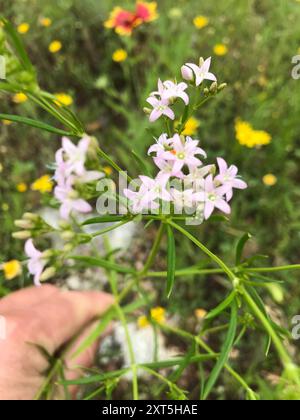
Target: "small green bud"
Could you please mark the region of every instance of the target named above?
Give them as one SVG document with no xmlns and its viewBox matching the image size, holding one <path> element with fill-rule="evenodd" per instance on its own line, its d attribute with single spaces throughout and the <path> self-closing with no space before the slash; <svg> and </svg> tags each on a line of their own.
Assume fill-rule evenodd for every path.
<svg viewBox="0 0 300 420">
<path fill-rule="evenodd" d="M 44 282 L 48 280 L 53 277 L 56 273 L 56 271 L 55 267 L 50 267 L 46 269 L 41 276 L 40 279 L 41 282 Z"/>
<path fill-rule="evenodd" d="M 29 231 L 20 231 L 18 232 L 14 232 L 12 235 L 13 238 L 16 239 L 22 239 L 20 240 L 29 239 L 31 236 L 31 232 Z"/>
<path fill-rule="evenodd" d="M 217 82 L 213 82 L 210 87 L 209 92 L 213 94 L 216 94 L 218 90 L 218 87 Z"/>
</svg>

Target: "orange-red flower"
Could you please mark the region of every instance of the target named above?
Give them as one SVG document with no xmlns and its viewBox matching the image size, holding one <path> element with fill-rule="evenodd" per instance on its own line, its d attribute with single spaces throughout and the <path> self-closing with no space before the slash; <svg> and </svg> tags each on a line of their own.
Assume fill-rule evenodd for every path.
<svg viewBox="0 0 300 420">
<path fill-rule="evenodd" d="M 131 35 L 133 30 L 139 23 L 136 18 L 135 14 L 119 7 L 115 7 L 111 13 L 109 19 L 105 22 L 104 26 L 107 28 L 114 28 L 116 32 L 120 35 Z"/>
<path fill-rule="evenodd" d="M 120 7 L 115 7 L 111 13 L 109 18 L 104 24 L 105 28 L 115 29 L 116 33 L 120 35 L 125 35 L 130 36 L 135 28 L 140 25 L 144 23 L 150 22 L 158 18 L 157 9 L 157 2 L 149 2 L 138 1 L 136 4 L 136 9 L 134 13 Z"/>
<path fill-rule="evenodd" d="M 158 17 L 157 8 L 157 4 L 156 2 L 152 2 L 148 3 L 149 2 L 138 1 L 136 5 L 136 18 L 141 20 L 143 24 L 143 22 L 150 22 L 156 20 Z"/>
</svg>

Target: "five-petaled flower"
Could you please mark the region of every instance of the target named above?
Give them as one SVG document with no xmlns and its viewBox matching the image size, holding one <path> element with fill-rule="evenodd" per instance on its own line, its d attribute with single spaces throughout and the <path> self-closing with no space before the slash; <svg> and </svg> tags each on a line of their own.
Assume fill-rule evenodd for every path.
<svg viewBox="0 0 300 420">
<path fill-rule="evenodd" d="M 191 63 L 187 63 L 183 66 L 181 70 L 183 78 L 191 82 L 195 82 L 196 86 L 200 86 L 203 82 L 205 80 L 209 80 L 214 82 L 218 81 L 217 80 L 216 76 L 212 73 L 210 71 L 211 61 L 211 57 L 210 57 L 204 61 L 201 57 L 199 61 L 199 67 L 195 64 Z"/>
<path fill-rule="evenodd" d="M 150 96 L 147 100 L 147 101 L 153 108 L 149 118 L 150 122 L 154 122 L 162 116 L 165 116 L 173 120 L 175 119 L 175 115 L 173 110 L 170 108 L 168 99 L 159 99 L 154 96 Z"/>
<path fill-rule="evenodd" d="M 226 162 L 223 158 L 217 158 L 220 173 L 214 180 L 222 185 L 227 186 L 228 190 L 226 194 L 226 198 L 228 202 L 232 199 L 233 193 L 233 188 L 240 189 L 247 189 L 247 183 L 237 177 L 238 172 L 238 168 L 234 165 L 228 166 Z"/>
</svg>

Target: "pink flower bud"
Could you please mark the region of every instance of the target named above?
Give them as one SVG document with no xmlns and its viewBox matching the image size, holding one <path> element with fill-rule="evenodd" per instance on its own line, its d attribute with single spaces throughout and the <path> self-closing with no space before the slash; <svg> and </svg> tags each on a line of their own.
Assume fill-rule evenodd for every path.
<svg viewBox="0 0 300 420">
<path fill-rule="evenodd" d="M 193 81 L 194 79 L 194 74 L 192 70 L 192 69 L 185 65 L 183 66 L 182 66 L 181 70 L 182 76 L 185 80 L 189 81 Z"/>
</svg>

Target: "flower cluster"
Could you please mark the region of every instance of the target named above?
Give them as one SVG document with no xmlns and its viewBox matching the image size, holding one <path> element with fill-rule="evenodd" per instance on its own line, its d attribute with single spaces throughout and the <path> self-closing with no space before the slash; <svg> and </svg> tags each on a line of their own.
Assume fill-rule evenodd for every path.
<svg viewBox="0 0 300 420">
<path fill-rule="evenodd" d="M 71 213 L 74 211 L 81 213 L 88 213 L 92 211 L 92 208 L 88 202 L 81 197 L 78 191 L 78 187 L 81 185 L 96 181 L 105 176 L 104 174 L 98 171 L 86 170 L 86 162 L 91 139 L 87 136 L 83 137 L 76 147 L 68 138 L 64 137 L 62 140 L 62 148 L 56 152 L 56 169 L 54 177 L 57 184 L 54 193 L 56 198 L 60 203 L 60 214 L 63 219 L 68 220 Z"/>
<path fill-rule="evenodd" d="M 137 1 L 135 11 L 133 12 L 127 10 L 120 7 L 115 7 L 111 13 L 109 18 L 104 24 L 105 27 L 111 29 L 115 29 L 116 33 L 120 35 L 130 36 L 135 28 L 145 23 L 153 21 L 158 18 L 157 9 L 157 2 L 151 2 Z"/>
<path fill-rule="evenodd" d="M 240 144 L 249 148 L 261 147 L 267 145 L 271 143 L 272 139 L 271 135 L 265 131 L 259 130 L 254 130 L 252 126 L 247 122 L 242 121 L 238 119 L 235 124 L 236 136 L 237 139 Z"/>
<path fill-rule="evenodd" d="M 147 101 L 153 108 L 150 112 L 150 122 L 154 122 L 162 116 L 164 116 L 172 120 L 175 120 L 175 114 L 171 107 L 179 97 L 183 101 L 186 106 L 189 105 L 190 100 L 186 91 L 188 88 L 188 84 L 184 82 L 179 83 L 168 80 L 163 83 L 160 79 L 158 82 L 158 90 L 151 93 Z M 216 76 L 210 72 L 211 58 L 209 58 L 205 61 L 201 58 L 198 65 L 191 63 L 186 63 L 181 70 L 183 78 L 187 81 L 195 84 L 198 88 L 206 79 L 215 82 L 217 81 Z"/>
<path fill-rule="evenodd" d="M 224 159 L 218 157 L 217 162 L 219 171 L 216 175 L 216 165 L 203 166 L 203 161 L 207 156 L 204 150 L 199 147 L 199 142 L 184 134 L 184 126 L 182 130 L 178 129 L 175 135 L 163 133 L 149 149 L 148 154 L 152 156 L 155 164 L 159 169 L 158 173 L 154 179 L 144 175 L 139 176 L 139 182 L 132 183 L 130 187 L 124 190 L 124 194 L 129 200 L 130 211 L 134 214 L 160 212 L 164 214 L 181 214 L 196 215 L 196 219 L 201 221 L 210 217 L 216 208 L 227 214 L 231 212 L 229 203 L 233 195 L 233 189 L 245 189 L 248 185 L 238 177 L 238 170 L 236 166 L 228 166 Z M 162 116 L 174 120 L 175 116 L 172 106 L 178 98 L 188 107 L 190 100 L 187 92 L 188 86 L 185 82 L 177 83 L 169 80 L 165 82 L 158 80 L 158 90 L 151 93 L 147 101 L 154 109 L 150 111 L 146 110 L 150 115 L 150 122 L 154 122 Z M 213 82 L 213 89 L 204 88 L 204 92 L 218 92 L 217 77 L 210 72 L 211 58 L 205 60 L 201 58 L 198 65 L 191 63 L 185 64 L 181 70 L 183 78 L 191 83 L 199 90 L 205 79 Z"/>
<path fill-rule="evenodd" d="M 171 212 L 178 214 L 196 215 L 198 219 L 208 219 L 216 208 L 227 214 L 231 212 L 229 204 L 233 195 L 233 189 L 245 189 L 248 185 L 238 177 L 238 170 L 236 166 L 228 166 L 224 159 L 218 157 L 217 161 L 219 170 L 215 177 L 216 165 L 210 165 L 204 166 L 202 160 L 206 155 L 205 151 L 199 147 L 199 141 L 177 134 L 170 138 L 166 134 L 162 134 L 155 144 L 151 146 L 148 153 L 152 155 L 154 162 L 159 169 L 157 176 L 153 179 L 143 175 L 139 176 L 140 181 L 136 192 L 133 188 L 124 190 L 124 195 L 130 200 L 130 209 L 133 214 L 152 212 Z"/>
</svg>

